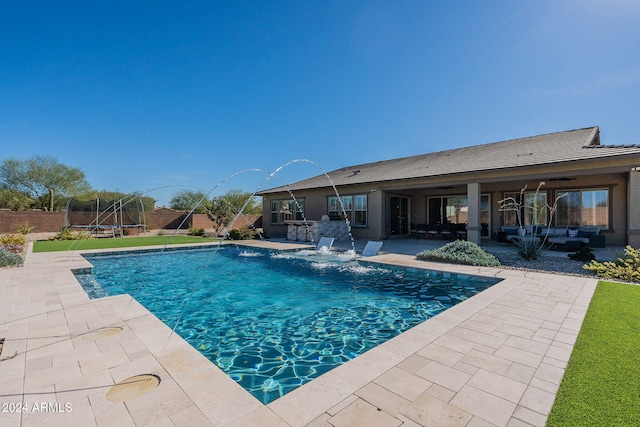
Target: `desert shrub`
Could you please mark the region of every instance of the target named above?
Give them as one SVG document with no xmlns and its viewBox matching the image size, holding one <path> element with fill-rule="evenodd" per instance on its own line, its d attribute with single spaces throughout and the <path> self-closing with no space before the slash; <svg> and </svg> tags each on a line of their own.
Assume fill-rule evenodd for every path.
<svg viewBox="0 0 640 427">
<path fill-rule="evenodd" d="M 72 240 L 76 237 L 73 236 L 74 233 L 68 228 L 62 228 L 53 238 L 53 240 Z"/>
<path fill-rule="evenodd" d="M 419 253 L 416 258 L 431 261 L 480 266 L 496 266 L 500 265 L 500 261 L 493 255 L 487 252 L 475 243 L 461 240 L 457 240 L 434 250 L 426 250 Z"/>
<path fill-rule="evenodd" d="M 188 235 L 193 236 L 203 236 L 205 235 L 205 231 L 204 228 L 196 228 L 190 227 L 188 233 Z"/>
<path fill-rule="evenodd" d="M 26 239 L 24 235 L 20 234 L 11 234 L 0 238 L 0 248 L 3 248 L 9 252 L 14 254 L 18 254 L 22 253 L 26 244 Z"/>
<path fill-rule="evenodd" d="M 18 228 L 18 233 L 22 235 L 25 235 L 35 228 L 35 227 L 30 226 L 27 224 L 23 224 L 25 225 L 20 225 Z"/>
<path fill-rule="evenodd" d="M 583 246 L 582 248 L 574 253 L 568 254 L 568 258 L 572 260 L 585 262 L 589 262 L 596 259 L 595 255 L 592 249 L 588 246 Z"/>
<path fill-rule="evenodd" d="M 81 240 L 85 239 L 92 238 L 90 234 L 82 231 L 76 232 L 72 232 L 69 228 L 65 227 L 60 230 L 53 238 L 53 240 Z"/>
<path fill-rule="evenodd" d="M 620 255 L 615 262 L 609 261 L 601 263 L 593 260 L 588 264 L 582 267 L 595 273 L 598 277 L 610 279 L 615 279 L 630 282 L 640 283 L 640 250 L 627 245 L 624 255 Z"/>
<path fill-rule="evenodd" d="M 15 253 L 9 251 L 3 247 L 0 247 L 0 267 L 5 267 L 21 265 L 24 262 L 21 256 Z"/>
<path fill-rule="evenodd" d="M 233 240 L 250 240 L 256 238 L 257 232 L 247 227 L 240 227 L 242 228 L 233 229 L 228 233 L 229 238 Z"/>
</svg>

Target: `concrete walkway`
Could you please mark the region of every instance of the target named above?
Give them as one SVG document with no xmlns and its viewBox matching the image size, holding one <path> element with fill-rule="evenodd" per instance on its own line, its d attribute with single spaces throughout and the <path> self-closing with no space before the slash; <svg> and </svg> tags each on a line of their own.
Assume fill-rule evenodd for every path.
<svg viewBox="0 0 640 427">
<path fill-rule="evenodd" d="M 475 274 L 502 278 L 498 284 L 265 406 L 259 402 L 129 296 L 89 300 L 70 270 L 91 267 L 77 252 L 37 254 L 29 252 L 24 267 L 0 269 L 0 339 L 5 338 L 0 359 L 0 426 L 64 425 L 69 426 L 207 426 L 544 426 L 597 281 L 589 278 L 428 263 L 415 260 L 414 256 L 387 252 L 368 261 L 445 271 L 454 274 Z M 158 387 L 139 397 L 125 396 L 124 401 L 111 401 L 105 396 L 114 384 L 139 374 L 154 374 L 162 379 Z M 277 242 L 250 242 L 251 245 L 275 248 L 292 247 Z"/>
</svg>

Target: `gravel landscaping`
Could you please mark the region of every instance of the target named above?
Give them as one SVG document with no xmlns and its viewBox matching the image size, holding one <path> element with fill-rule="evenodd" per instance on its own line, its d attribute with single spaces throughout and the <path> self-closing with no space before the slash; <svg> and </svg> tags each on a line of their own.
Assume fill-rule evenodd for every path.
<svg viewBox="0 0 640 427">
<path fill-rule="evenodd" d="M 513 253 L 508 253 L 504 252 L 495 254 L 498 258 L 504 267 L 519 270 L 545 272 L 553 272 L 559 274 L 584 276 L 585 277 L 596 277 L 593 273 L 582 268 L 585 262 L 579 261 L 574 261 L 567 258 L 556 256 L 542 255 L 536 260 L 526 260 L 514 251 Z"/>
</svg>

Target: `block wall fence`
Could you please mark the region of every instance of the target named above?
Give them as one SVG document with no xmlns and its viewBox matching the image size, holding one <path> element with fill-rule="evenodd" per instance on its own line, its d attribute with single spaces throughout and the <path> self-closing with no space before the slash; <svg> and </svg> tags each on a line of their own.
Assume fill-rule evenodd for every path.
<svg viewBox="0 0 640 427">
<path fill-rule="evenodd" d="M 59 232 L 65 225 L 65 212 L 29 211 L 15 211 L 0 209 L 0 234 L 16 233 L 19 227 L 26 225 L 33 228 L 32 233 Z M 166 209 L 159 209 L 145 215 L 148 230 L 161 229 L 177 229 L 189 212 L 177 211 Z M 194 214 L 179 228 L 187 230 L 191 227 L 209 230 L 215 229 L 214 223 L 204 214 Z M 259 229 L 262 225 L 262 215 L 241 215 L 235 223 L 234 228 L 253 225 Z M 78 223 L 77 225 L 84 225 L 95 224 L 95 213 L 88 212 L 84 213 L 75 212 L 74 216 L 76 223 L 79 219 L 83 224 Z M 113 220 L 100 220 L 105 224 L 113 225 Z M 78 215 L 82 213 L 85 217 Z"/>
</svg>

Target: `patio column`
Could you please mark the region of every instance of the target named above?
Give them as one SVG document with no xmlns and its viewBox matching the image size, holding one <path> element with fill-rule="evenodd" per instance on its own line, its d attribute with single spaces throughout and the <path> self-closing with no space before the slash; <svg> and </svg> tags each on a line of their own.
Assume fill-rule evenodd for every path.
<svg viewBox="0 0 640 427">
<path fill-rule="evenodd" d="M 629 187 L 628 191 L 629 197 L 628 209 L 629 209 L 628 217 L 627 238 L 628 244 L 636 248 L 640 247 L 640 170 L 637 168 L 633 168 L 629 174 Z"/>
<path fill-rule="evenodd" d="M 468 211 L 467 240 L 480 245 L 481 239 L 481 225 L 480 221 L 481 201 L 481 192 L 479 183 L 468 183 L 467 186 Z"/>
</svg>

